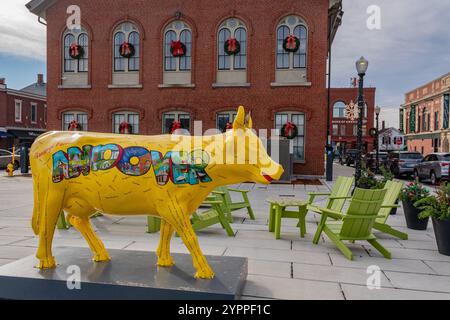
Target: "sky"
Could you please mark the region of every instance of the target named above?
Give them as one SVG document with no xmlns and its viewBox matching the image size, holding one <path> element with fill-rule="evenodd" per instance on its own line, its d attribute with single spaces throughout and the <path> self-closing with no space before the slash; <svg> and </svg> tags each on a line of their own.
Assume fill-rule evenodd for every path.
<svg viewBox="0 0 450 320">
<path fill-rule="evenodd" d="M 383 108 L 380 117 L 389 126 L 398 127 L 398 108 L 404 100 L 405 93 L 450 71 L 450 35 L 448 23 L 450 19 L 450 0 L 343 0 L 344 18 L 333 44 L 332 66 L 332 87 L 349 87 L 351 78 L 356 75 L 355 62 L 362 55 L 370 62 L 366 78 L 366 86 L 377 87 L 376 103 Z M 20 89 L 34 82 L 37 73 L 45 73 L 46 38 L 45 27 L 37 22 L 37 17 L 28 12 L 24 5 L 30 0 L 1 0 L 0 5 L 0 77 L 5 77 L 10 88 Z M 366 10 L 374 5 L 380 8 L 380 29 L 370 30 L 367 26 L 367 20 L 372 17 Z"/>
</svg>

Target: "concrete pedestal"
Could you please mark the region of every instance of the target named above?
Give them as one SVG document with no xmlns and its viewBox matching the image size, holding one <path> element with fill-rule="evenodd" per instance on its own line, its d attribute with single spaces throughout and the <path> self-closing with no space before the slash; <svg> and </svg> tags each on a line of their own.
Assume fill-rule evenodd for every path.
<svg viewBox="0 0 450 320">
<path fill-rule="evenodd" d="M 134 300 L 171 299 L 221 299 L 232 300 L 240 297 L 247 275 L 247 258 L 215 256 L 208 256 L 207 259 L 216 274 L 214 280 L 194 279 L 195 270 L 192 264 L 191 256 L 186 254 L 172 254 L 175 261 L 175 266 L 168 268 L 161 268 L 156 266 L 157 261 L 156 254 L 152 252 L 120 250 L 109 250 L 112 261 L 103 263 L 96 263 L 92 261 L 92 254 L 90 250 L 85 248 L 58 248 L 53 251 L 58 264 L 57 269 L 41 270 L 34 268 L 38 261 L 33 255 L 7 265 L 0 267 L 0 299 L 130 299 Z M 74 287 L 73 280 L 77 278 L 75 271 L 80 270 L 81 289 L 68 289 L 68 285 Z"/>
</svg>

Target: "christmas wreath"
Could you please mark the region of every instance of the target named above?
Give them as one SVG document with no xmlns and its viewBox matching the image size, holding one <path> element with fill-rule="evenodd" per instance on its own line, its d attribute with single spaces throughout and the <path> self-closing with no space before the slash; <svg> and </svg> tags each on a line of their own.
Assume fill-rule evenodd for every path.
<svg viewBox="0 0 450 320">
<path fill-rule="evenodd" d="M 124 121 L 119 125 L 119 133 L 122 134 L 131 134 L 132 132 L 132 126 L 128 122 Z"/>
<path fill-rule="evenodd" d="M 126 41 L 122 43 L 119 49 L 119 52 L 122 57 L 126 58 L 130 58 L 134 56 L 135 54 L 135 49 L 134 45 Z"/>
<path fill-rule="evenodd" d="M 170 51 L 173 57 L 182 57 L 186 55 L 186 46 L 183 42 L 179 41 L 172 41 L 170 49 Z"/>
<path fill-rule="evenodd" d="M 237 55 L 240 51 L 240 43 L 237 39 L 233 38 L 229 38 L 229 39 L 225 41 L 224 46 L 224 50 L 227 55 Z"/>
<path fill-rule="evenodd" d="M 71 43 L 69 50 L 69 54 L 72 59 L 79 59 L 83 57 L 84 53 L 84 49 L 81 45 L 74 43 L 72 45 Z"/>
<path fill-rule="evenodd" d="M 174 120 L 172 123 L 172 124 L 169 131 L 170 131 L 170 134 L 173 134 L 176 130 L 181 129 L 183 129 L 182 123 L 178 121 Z"/>
<path fill-rule="evenodd" d="M 293 123 L 288 121 L 282 128 L 281 131 L 281 136 L 286 138 L 289 139 L 294 139 L 298 134 L 298 130 L 297 126 Z"/>
<path fill-rule="evenodd" d="M 286 37 L 283 42 L 283 49 L 288 52 L 294 52 L 294 53 L 298 51 L 300 47 L 300 39 L 293 35 L 290 35 Z"/>
<path fill-rule="evenodd" d="M 69 131 L 81 131 L 82 129 L 82 125 L 77 122 L 76 120 L 72 120 L 69 125 L 68 128 Z"/>
</svg>

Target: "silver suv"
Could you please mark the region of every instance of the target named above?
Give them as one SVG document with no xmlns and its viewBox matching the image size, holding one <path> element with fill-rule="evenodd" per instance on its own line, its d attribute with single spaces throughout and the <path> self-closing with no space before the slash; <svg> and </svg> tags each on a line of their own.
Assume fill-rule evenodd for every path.
<svg viewBox="0 0 450 320">
<path fill-rule="evenodd" d="M 450 158 L 450 153 L 435 153 L 427 155 L 419 164 L 417 164 L 414 170 L 414 174 L 415 178 L 420 179 L 429 179 L 433 185 L 438 184 L 440 180 L 444 179 L 448 180 L 449 176 Z"/>
<path fill-rule="evenodd" d="M 411 152 L 405 151 L 394 151 L 388 154 L 387 166 L 391 171 L 397 178 L 403 175 L 412 175 L 414 172 L 415 166 L 422 161 L 423 157 L 419 152 L 409 151 Z"/>
</svg>

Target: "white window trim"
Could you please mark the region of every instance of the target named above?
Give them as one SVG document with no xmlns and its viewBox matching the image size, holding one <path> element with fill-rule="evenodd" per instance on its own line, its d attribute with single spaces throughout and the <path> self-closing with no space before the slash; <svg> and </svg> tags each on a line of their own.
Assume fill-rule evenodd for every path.
<svg viewBox="0 0 450 320">
<path fill-rule="evenodd" d="M 118 133 L 120 132 L 115 132 L 115 124 L 114 117 L 117 115 L 124 115 L 125 117 L 125 121 L 129 122 L 128 121 L 129 115 L 137 115 L 138 117 L 138 131 L 137 133 L 132 130 L 133 132 L 131 133 L 136 135 L 140 134 L 140 113 L 135 111 L 117 111 L 119 112 L 114 112 L 112 115 L 112 133 Z"/>
<path fill-rule="evenodd" d="M 21 123 L 22 121 L 22 109 L 23 101 L 21 100 L 17 100 L 16 98 L 15 103 L 15 107 L 14 112 L 15 122 L 17 123 Z M 17 107 L 19 107 L 20 111 L 19 113 L 19 117 L 17 117 Z"/>
<path fill-rule="evenodd" d="M 38 104 L 36 103 L 30 103 L 30 121 L 32 124 L 36 124 L 38 121 L 37 122 L 38 116 Z M 33 122 L 33 106 L 35 109 L 35 119 Z"/>
</svg>

